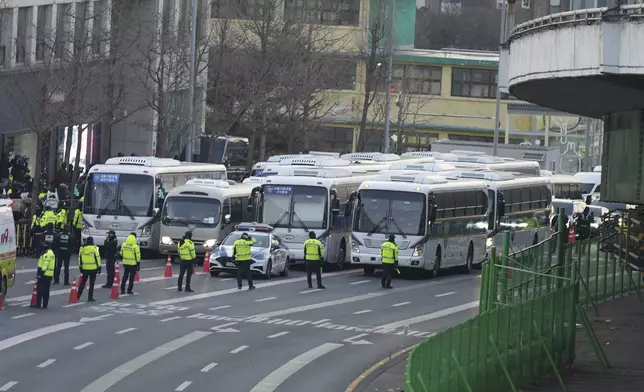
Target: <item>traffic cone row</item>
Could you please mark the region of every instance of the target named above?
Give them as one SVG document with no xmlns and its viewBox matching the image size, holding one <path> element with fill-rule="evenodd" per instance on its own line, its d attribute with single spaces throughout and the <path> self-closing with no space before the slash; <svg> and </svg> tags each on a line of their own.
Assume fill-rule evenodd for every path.
<svg viewBox="0 0 644 392">
<path fill-rule="evenodd" d="M 172 256 L 168 255 L 166 264 L 163 277 L 164 276 L 166 278 L 171 278 L 173 273 L 172 268 L 171 261 L 171 257 Z"/>
<path fill-rule="evenodd" d="M 77 284 L 76 279 L 74 276 L 72 283 L 72 285 L 69 297 L 69 303 L 76 303 L 79 301 L 77 289 Z"/>
<path fill-rule="evenodd" d="M 37 281 L 34 285 L 31 299 L 30 306 L 31 308 L 37 307 L 37 296 L 38 298 L 37 289 Z"/>
<path fill-rule="evenodd" d="M 119 299 L 119 280 L 116 274 L 115 272 L 115 274 L 113 284 L 111 289 L 110 298 L 113 299 Z M 118 272 L 118 263 L 116 266 Z"/>
<path fill-rule="evenodd" d="M 206 252 L 204 259 L 202 268 L 202 272 L 206 273 L 210 272 L 210 268 L 209 264 L 210 254 L 209 252 Z"/>
</svg>

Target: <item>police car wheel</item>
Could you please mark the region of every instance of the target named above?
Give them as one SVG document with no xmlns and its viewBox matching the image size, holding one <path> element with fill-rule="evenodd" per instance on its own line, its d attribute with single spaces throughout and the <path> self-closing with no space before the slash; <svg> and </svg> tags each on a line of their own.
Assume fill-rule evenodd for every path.
<svg viewBox="0 0 644 392">
<path fill-rule="evenodd" d="M 212 277 L 216 277 L 220 275 L 220 271 L 210 271 L 211 278 Z"/>
<path fill-rule="evenodd" d="M 288 257 L 284 265 L 284 268 L 282 272 L 280 272 L 280 276 L 283 277 L 287 277 L 289 273 L 289 265 L 290 261 Z"/>
<path fill-rule="evenodd" d="M 266 265 L 265 274 L 266 279 L 271 279 L 272 277 L 272 261 L 273 260 L 269 259 Z"/>
</svg>

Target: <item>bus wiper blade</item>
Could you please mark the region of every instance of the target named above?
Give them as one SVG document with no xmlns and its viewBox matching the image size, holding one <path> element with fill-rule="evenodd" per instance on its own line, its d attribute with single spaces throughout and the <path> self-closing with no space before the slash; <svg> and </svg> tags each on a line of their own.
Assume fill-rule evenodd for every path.
<svg viewBox="0 0 644 392">
<path fill-rule="evenodd" d="M 121 208 L 130 218 L 130 219 L 134 221 L 135 219 L 130 209 L 124 204 L 122 200 L 120 200 Z"/>
<path fill-rule="evenodd" d="M 100 219 L 102 215 L 104 215 L 107 210 L 112 204 L 116 202 L 116 199 L 113 199 L 105 205 L 101 210 L 100 208 L 96 217 Z"/>
<path fill-rule="evenodd" d="M 390 217 L 391 222 L 392 222 L 398 231 L 401 236 L 405 239 L 407 238 L 407 237 L 404 232 L 399 226 L 393 217 Z"/>
<path fill-rule="evenodd" d="M 387 218 L 386 216 L 385 216 L 368 232 L 367 236 L 370 236 L 377 231 L 378 231 L 383 222 L 385 222 Z"/>
<path fill-rule="evenodd" d="M 277 221 L 272 224 L 270 225 L 274 227 L 275 227 L 287 216 L 288 216 L 289 211 L 285 211 L 278 219 Z"/>
<path fill-rule="evenodd" d="M 302 227 L 308 234 L 309 230 L 304 223 L 300 218 L 296 212 L 293 212 L 293 216 Z"/>
</svg>

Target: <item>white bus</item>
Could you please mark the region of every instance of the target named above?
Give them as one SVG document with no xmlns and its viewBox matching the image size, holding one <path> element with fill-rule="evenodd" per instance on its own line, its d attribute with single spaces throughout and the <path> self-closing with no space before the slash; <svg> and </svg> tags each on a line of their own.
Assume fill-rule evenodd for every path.
<svg viewBox="0 0 644 392">
<path fill-rule="evenodd" d="M 158 251 L 159 239 L 159 228 L 158 219 L 163 200 L 160 193 L 164 193 L 184 184 L 189 180 L 194 178 L 226 180 L 226 166 L 215 164 L 197 164 L 181 162 L 173 159 L 150 157 L 120 157 L 108 159 L 106 163 L 94 166 L 89 170 L 84 197 L 82 238 L 93 237 L 96 244 L 102 244 L 109 230 L 114 230 L 121 244 L 131 232 L 136 233 L 139 244 L 142 250 Z"/>
<path fill-rule="evenodd" d="M 552 194 L 548 177 L 516 177 L 509 173 L 489 171 L 459 171 L 448 174 L 447 178 L 478 179 L 485 181 L 487 185 L 489 205 L 487 247 L 496 246 L 499 253 L 503 244 L 503 232 L 510 230 L 511 248 L 511 253 L 536 244 L 549 236 L 550 231 L 549 220 L 551 208 Z"/>
<path fill-rule="evenodd" d="M 517 173 L 521 175 L 539 177 L 541 170 L 539 164 L 535 161 L 509 160 L 488 156 L 476 156 L 450 155 L 446 154 L 438 158 L 459 168 L 472 170 L 477 168 L 497 171 Z"/>
<path fill-rule="evenodd" d="M 375 175 L 358 175 L 342 168 L 310 168 L 286 167 L 275 176 L 265 177 L 262 185 L 255 188 L 248 209 L 256 208 L 257 222 L 268 224 L 275 228 L 275 233 L 282 238 L 289 248 L 291 262 L 303 262 L 303 243 L 309 236 L 309 231 L 314 231 L 325 247 L 324 258 L 326 263 L 337 263 L 340 269 L 344 266 L 348 254 L 351 234 L 346 220 L 351 213 L 350 195 L 355 192 L 363 181 L 375 178 Z"/>
<path fill-rule="evenodd" d="M 445 177 L 421 172 L 385 173 L 376 179 L 363 182 L 359 189 L 355 202 L 352 238 L 351 259 L 353 264 L 362 266 L 366 274 L 370 274 L 381 265 L 380 249 L 389 234 L 394 234 L 399 248 L 399 267 L 430 271 L 434 276 L 443 268 L 459 267 L 465 272 L 470 272 L 473 264 L 479 264 L 486 256 L 487 220 L 486 214 L 488 209 L 487 190 L 485 182 L 476 180 L 468 181 L 448 181 Z"/>
<path fill-rule="evenodd" d="M 159 250 L 161 254 L 174 256 L 178 254 L 177 245 L 187 231 L 192 232 L 192 237 L 198 256 L 212 250 L 238 223 L 252 221 L 254 217 L 253 212 L 246 209 L 254 184 L 239 184 L 231 185 L 227 181 L 215 180 L 194 179 L 189 181 L 183 186 L 177 187 L 168 193 L 163 206 L 160 219 L 160 237 Z"/>
<path fill-rule="evenodd" d="M 338 159 L 341 154 L 334 152 L 310 151 L 309 153 L 303 154 L 289 154 L 277 155 L 269 157 L 266 162 L 259 162 L 254 164 L 251 171 L 251 177 L 257 177 L 261 176 L 266 169 L 270 167 L 274 169 L 276 165 L 283 161 L 294 159 L 307 158 L 330 159 Z"/>
<path fill-rule="evenodd" d="M 549 177 L 553 193 L 553 198 L 576 200 L 583 200 L 582 184 L 579 178 L 572 175 L 554 174 Z"/>
</svg>

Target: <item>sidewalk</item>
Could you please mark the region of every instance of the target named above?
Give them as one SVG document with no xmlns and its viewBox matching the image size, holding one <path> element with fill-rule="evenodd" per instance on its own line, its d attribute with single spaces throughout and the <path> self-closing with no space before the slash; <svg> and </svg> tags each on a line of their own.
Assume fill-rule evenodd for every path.
<svg viewBox="0 0 644 392">
<path fill-rule="evenodd" d="M 359 383 L 355 389 L 349 389 L 346 391 L 357 392 L 403 392 L 405 373 L 405 366 L 408 354 L 408 352 L 394 359 L 376 370 Z"/>
<path fill-rule="evenodd" d="M 577 351 L 576 359 L 572 367 L 563 371 L 564 382 L 568 392 L 593 392 L 597 391 L 626 392 L 644 391 L 644 302 L 640 302 L 636 294 L 630 296 L 608 301 L 598 305 L 599 315 L 598 317 L 591 308 L 587 310 L 587 314 L 612 367 L 611 369 L 604 369 L 597 358 L 584 329 L 577 329 Z M 528 389 L 528 391 L 551 392 L 559 392 L 563 390 L 555 378 L 544 382 L 541 386 Z"/>
</svg>

